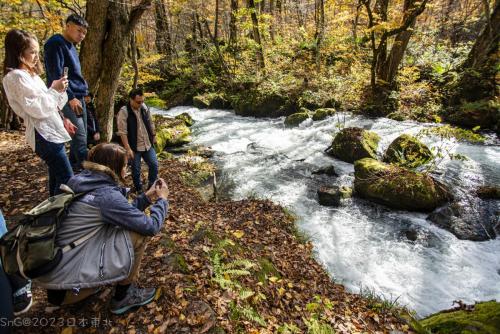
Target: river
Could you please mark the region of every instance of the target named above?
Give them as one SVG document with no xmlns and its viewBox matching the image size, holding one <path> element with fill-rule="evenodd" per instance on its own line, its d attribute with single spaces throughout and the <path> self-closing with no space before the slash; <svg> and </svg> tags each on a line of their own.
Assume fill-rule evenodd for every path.
<svg viewBox="0 0 500 334">
<path fill-rule="evenodd" d="M 371 130 L 380 135 L 379 154 L 383 153 L 393 139 L 403 133 L 415 134 L 421 129 L 432 125 L 413 122 L 399 122 L 383 118 L 373 119 L 342 113 L 320 122 L 305 121 L 299 128 L 286 129 L 283 124 L 284 119 L 259 119 L 237 116 L 228 110 L 199 110 L 193 107 L 178 107 L 167 111 L 155 112 L 173 116 L 187 111 L 197 123 L 192 127 L 194 143 L 211 147 L 216 152 L 214 160 L 222 171 L 222 179 L 231 184 L 230 195 L 234 200 L 248 197 L 267 198 L 286 207 L 297 215 L 299 228 L 311 238 L 317 258 L 329 272 L 335 281 L 344 285 L 352 292 L 369 289 L 378 295 L 415 310 L 420 317 L 451 307 L 453 300 L 460 299 L 467 303 L 495 299 L 500 300 L 500 238 L 483 242 L 459 240 L 454 235 L 426 221 L 427 214 L 392 210 L 361 199 L 349 199 L 343 206 L 336 208 L 320 206 L 317 202 L 316 190 L 322 185 L 352 185 L 354 166 L 328 156 L 324 152 L 332 140 L 332 134 L 338 131 L 339 126 L 356 126 Z M 465 155 L 470 159 L 464 162 L 445 160 L 439 167 L 439 178 L 452 187 L 454 194 L 466 194 L 479 185 L 500 185 L 500 145 L 491 138 L 486 145 L 444 142 L 453 152 Z M 314 175 L 314 171 L 330 165 L 334 166 L 339 176 Z M 435 138 L 424 138 L 424 142 L 430 146 L 441 145 Z M 410 241 L 406 236 L 407 231 L 417 231 L 417 241 Z"/>
</svg>

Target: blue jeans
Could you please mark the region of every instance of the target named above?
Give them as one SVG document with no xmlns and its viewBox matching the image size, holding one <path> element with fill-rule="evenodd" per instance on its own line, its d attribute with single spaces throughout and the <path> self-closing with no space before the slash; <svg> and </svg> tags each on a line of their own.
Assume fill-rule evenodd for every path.
<svg viewBox="0 0 500 334">
<path fill-rule="evenodd" d="M 157 178 L 158 174 L 158 163 L 155 150 L 153 146 L 147 151 L 139 152 L 134 152 L 134 158 L 132 162 L 132 175 L 134 186 L 137 191 L 142 191 L 142 186 L 140 174 L 141 170 L 141 157 L 145 161 L 149 168 L 148 175 L 148 190 L 150 188 Z"/>
<path fill-rule="evenodd" d="M 61 192 L 59 188 L 61 184 L 66 184 L 69 179 L 73 176 L 73 172 L 70 163 L 66 154 L 63 142 L 59 144 L 50 142 L 46 140 L 39 134 L 35 130 L 35 153 L 43 160 L 44 160 L 48 167 L 49 177 L 49 193 L 51 197 Z"/>
<path fill-rule="evenodd" d="M 83 107 L 83 111 L 82 116 L 78 117 L 73 111 L 70 106 L 68 102 L 63 109 L 63 113 L 66 118 L 70 119 L 73 124 L 78 128 L 75 134 L 70 143 L 70 160 L 75 163 L 74 165 L 75 169 L 81 169 L 83 161 L 87 159 L 88 150 L 87 145 L 87 115 L 86 106 L 82 97 L 80 101 Z"/>
</svg>

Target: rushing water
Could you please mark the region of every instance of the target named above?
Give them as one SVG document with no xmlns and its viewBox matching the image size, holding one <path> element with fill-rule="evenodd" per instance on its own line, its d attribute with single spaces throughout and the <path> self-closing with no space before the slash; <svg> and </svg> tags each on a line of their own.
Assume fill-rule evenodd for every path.
<svg viewBox="0 0 500 334">
<path fill-rule="evenodd" d="M 156 112 L 171 115 L 187 112 L 197 121 L 193 128 L 194 143 L 212 147 L 216 152 L 215 160 L 223 170 L 224 177 L 232 182 L 231 195 L 235 200 L 251 196 L 270 199 L 288 208 L 297 214 L 300 228 L 311 237 L 318 260 L 324 264 L 335 280 L 354 292 L 367 288 L 388 299 L 396 299 L 422 316 L 450 307 L 453 300 L 460 299 L 467 303 L 482 300 L 500 299 L 500 238 L 484 242 L 458 240 L 455 236 L 427 221 L 426 214 L 393 210 L 359 199 L 351 199 L 338 208 L 320 206 L 317 202 L 316 191 L 320 186 L 333 184 L 352 185 L 354 166 L 328 156 L 323 152 L 331 142 L 333 133 L 338 132 L 338 124 L 361 127 L 374 131 L 380 135 L 379 153 L 383 152 L 394 138 L 403 133 L 415 133 L 428 125 L 411 122 L 398 122 L 383 118 L 373 120 L 344 113 L 319 122 L 305 121 L 299 128 L 285 129 L 282 119 L 258 119 L 235 116 L 232 112 L 219 110 L 201 110 L 191 107 L 179 107 L 170 110 Z M 470 158 L 466 162 L 446 161 L 440 166 L 440 178 L 454 189 L 455 194 L 466 194 L 479 185 L 500 185 L 500 146 L 492 140 L 486 145 L 446 143 L 454 151 Z M 313 171 L 333 164 L 340 177 L 313 175 Z M 417 241 L 408 241 L 406 231 L 417 231 Z M 437 145 L 436 139 L 428 138 L 424 142 L 430 146 Z"/>
</svg>

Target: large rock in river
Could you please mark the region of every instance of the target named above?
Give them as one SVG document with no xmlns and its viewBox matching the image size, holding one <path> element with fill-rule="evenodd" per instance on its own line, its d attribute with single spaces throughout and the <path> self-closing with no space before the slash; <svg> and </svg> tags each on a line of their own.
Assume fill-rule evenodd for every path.
<svg viewBox="0 0 500 334">
<path fill-rule="evenodd" d="M 301 112 L 297 113 L 295 113 L 286 117 L 284 123 L 286 127 L 295 127 L 297 126 L 304 121 L 308 119 L 309 119 L 309 114 L 306 110 L 301 110 Z"/>
<path fill-rule="evenodd" d="M 157 153 L 162 152 L 166 147 L 170 147 L 179 146 L 191 142 L 191 131 L 184 121 L 185 120 L 167 117 L 159 115 L 154 115 L 153 120 L 156 130 L 156 140 L 155 149 Z"/>
<path fill-rule="evenodd" d="M 193 105 L 198 108 L 201 109 L 213 108 L 216 109 L 226 109 L 231 107 L 230 102 L 222 95 L 218 93 L 204 93 L 206 94 L 197 95 L 193 97 Z"/>
<path fill-rule="evenodd" d="M 448 201 L 450 197 L 449 193 L 443 184 L 436 181 L 428 175 L 414 172 L 398 166 L 385 164 L 379 161 L 369 158 L 365 158 L 355 162 L 354 166 L 355 170 L 355 175 L 354 188 L 357 195 L 396 209 L 415 211 L 431 211 Z"/>
<path fill-rule="evenodd" d="M 338 206 L 341 204 L 341 200 L 352 197 L 352 188 L 345 186 L 333 186 L 331 187 L 322 187 L 317 191 L 319 204 L 325 206 Z"/>
<path fill-rule="evenodd" d="M 312 116 L 313 121 L 317 121 L 325 119 L 330 116 L 334 114 L 337 111 L 333 108 L 320 108 L 315 110 Z"/>
<path fill-rule="evenodd" d="M 341 130 L 335 137 L 330 147 L 326 152 L 341 160 L 351 163 L 357 160 L 365 158 L 371 158 L 376 159 L 376 152 L 380 138 L 376 133 L 355 127 L 349 127 Z"/>
<path fill-rule="evenodd" d="M 500 201 L 496 200 L 482 200 L 478 198 L 468 198 L 458 202 L 454 202 L 438 209 L 429 215 L 427 219 L 431 221 L 442 228 L 447 230 L 454 234 L 459 239 L 477 241 L 483 241 L 496 238 L 500 233 Z"/>
<path fill-rule="evenodd" d="M 432 154 L 428 147 L 413 136 L 406 134 L 402 134 L 391 143 L 385 153 L 383 161 L 386 162 L 409 168 L 415 168 L 424 164 L 432 158 Z"/>
</svg>

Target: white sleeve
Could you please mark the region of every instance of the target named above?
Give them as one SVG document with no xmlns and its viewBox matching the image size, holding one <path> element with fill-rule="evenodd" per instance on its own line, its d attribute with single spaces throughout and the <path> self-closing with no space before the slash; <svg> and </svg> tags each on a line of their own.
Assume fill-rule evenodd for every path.
<svg viewBox="0 0 500 334">
<path fill-rule="evenodd" d="M 53 95 L 57 102 L 57 105 L 60 110 L 64 109 L 63 108 L 66 104 L 68 100 L 68 97 L 66 91 L 62 93 L 61 93 L 56 90 L 52 88 L 49 88 L 48 91 L 49 94 Z"/>
<path fill-rule="evenodd" d="M 15 101 L 21 108 L 23 113 L 35 119 L 43 119 L 48 117 L 53 113 L 57 113 L 61 94 L 52 89 L 44 92 L 37 89 L 35 81 L 19 73 L 14 72 L 4 78 L 4 86 L 9 102 Z"/>
</svg>

